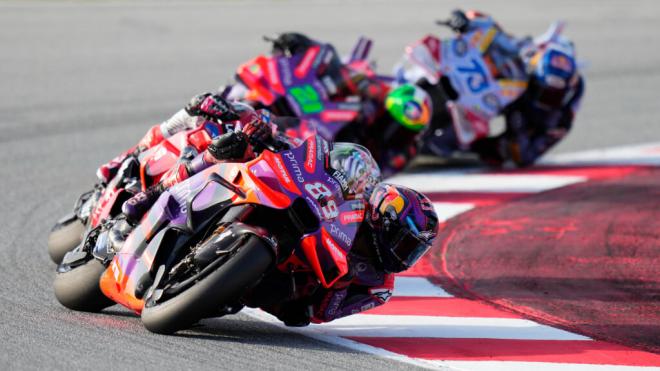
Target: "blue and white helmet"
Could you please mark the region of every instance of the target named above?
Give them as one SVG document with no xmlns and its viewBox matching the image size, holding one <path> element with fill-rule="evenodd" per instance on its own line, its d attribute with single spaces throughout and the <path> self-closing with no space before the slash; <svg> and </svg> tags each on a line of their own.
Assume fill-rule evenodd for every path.
<svg viewBox="0 0 660 371">
<path fill-rule="evenodd" d="M 528 60 L 528 71 L 531 77 L 531 83 L 532 91 L 535 95 L 535 102 L 540 106 L 544 108 L 554 109 L 564 106 L 570 98 L 579 80 L 579 76 L 574 47 L 571 42 L 561 37 L 557 37 L 539 46 Z"/>
</svg>

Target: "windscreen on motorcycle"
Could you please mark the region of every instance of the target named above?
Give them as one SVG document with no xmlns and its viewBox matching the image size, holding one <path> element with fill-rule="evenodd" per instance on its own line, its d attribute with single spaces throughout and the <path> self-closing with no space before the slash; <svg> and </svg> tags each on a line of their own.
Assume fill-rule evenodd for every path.
<svg viewBox="0 0 660 371">
<path fill-rule="evenodd" d="M 361 194 L 366 192 L 375 185 L 382 180 L 380 170 L 376 162 L 367 149 L 360 145 L 354 143 L 336 142 L 330 154 L 330 167 L 341 172 L 345 175 L 348 187 L 354 194 Z"/>
</svg>

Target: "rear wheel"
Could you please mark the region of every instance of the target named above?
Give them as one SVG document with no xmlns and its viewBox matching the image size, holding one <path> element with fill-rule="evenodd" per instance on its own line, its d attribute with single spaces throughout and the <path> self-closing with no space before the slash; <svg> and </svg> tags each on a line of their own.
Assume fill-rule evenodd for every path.
<svg viewBox="0 0 660 371">
<path fill-rule="evenodd" d="M 272 248 L 259 238 L 255 236 L 251 236 L 228 261 L 195 283 L 189 288 L 175 296 L 164 301 L 153 302 L 148 300 L 141 314 L 142 322 L 148 330 L 157 333 L 170 334 L 182 329 L 187 328 L 199 320 L 212 316 L 224 305 L 240 297 L 248 287 L 256 283 L 271 265 L 274 259 Z"/>
<path fill-rule="evenodd" d="M 85 231 L 85 226 L 80 219 L 76 218 L 67 223 L 55 225 L 48 238 L 48 252 L 53 262 L 57 264 L 61 263 L 62 259 L 66 253 L 72 250 L 82 242 L 83 235 Z"/>
<path fill-rule="evenodd" d="M 62 305 L 72 310 L 90 312 L 98 312 L 107 307 L 114 305 L 115 303 L 104 295 L 101 290 L 99 284 L 100 279 L 106 268 L 100 261 L 93 259 L 81 265 L 77 266 L 66 272 L 62 273 L 57 273 L 54 282 L 54 292 L 57 299 Z"/>
</svg>

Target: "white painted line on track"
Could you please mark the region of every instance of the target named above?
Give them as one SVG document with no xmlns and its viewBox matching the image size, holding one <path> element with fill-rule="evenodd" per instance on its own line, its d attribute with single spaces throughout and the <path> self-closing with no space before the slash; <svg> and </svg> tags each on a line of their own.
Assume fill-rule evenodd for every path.
<svg viewBox="0 0 660 371">
<path fill-rule="evenodd" d="M 545 362 L 525 362 L 503 361 L 429 361 L 440 366 L 447 366 L 455 370 L 486 371 L 527 371 L 532 370 L 555 371 L 659 371 L 660 367 L 627 366 L 615 365 L 605 365 L 583 364 L 567 363 Z"/>
<path fill-rule="evenodd" d="M 291 332 L 297 333 L 323 342 L 367 353 L 380 357 L 409 364 L 428 369 L 449 371 L 456 370 L 438 362 L 409 357 L 380 348 L 337 336 L 324 334 L 314 329 L 322 325 L 303 327 L 288 327 L 272 315 L 258 309 L 246 308 L 240 312 L 254 318 L 268 323 Z"/>
<path fill-rule="evenodd" d="M 389 179 L 388 182 L 407 186 L 421 192 L 477 192 L 500 193 L 505 192 L 528 193 L 536 193 L 585 181 L 587 177 L 577 176 L 568 176 L 521 174 L 471 174 L 463 175 L 445 174 L 441 172 L 434 173 L 399 175 Z"/>
<path fill-rule="evenodd" d="M 454 297 L 438 286 L 432 283 L 424 277 L 417 277 L 397 276 L 395 279 L 393 296 L 410 297 Z"/>
<path fill-rule="evenodd" d="M 443 222 L 453 217 L 463 213 L 470 210 L 474 208 L 474 204 L 470 203 L 462 203 L 440 202 L 433 202 L 433 205 L 439 220 L 439 222 Z"/>
<path fill-rule="evenodd" d="M 584 151 L 571 153 L 552 155 L 544 158 L 538 163 L 545 165 L 643 165 L 660 165 L 660 142 L 645 144 L 610 148 Z"/>
<path fill-rule="evenodd" d="M 416 338 L 458 338 L 524 340 L 591 340 L 590 338 L 523 319 L 496 318 L 454 317 L 424 316 L 390 315 L 370 315 L 356 314 L 318 325 L 310 325 L 310 329 L 329 335 L 352 337 L 379 337 Z"/>
</svg>

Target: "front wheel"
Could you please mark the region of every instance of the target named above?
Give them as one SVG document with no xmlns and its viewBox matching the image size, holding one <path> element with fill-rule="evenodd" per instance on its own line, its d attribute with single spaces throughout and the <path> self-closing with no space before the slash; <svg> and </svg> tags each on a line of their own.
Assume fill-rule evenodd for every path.
<svg viewBox="0 0 660 371">
<path fill-rule="evenodd" d="M 62 305 L 72 310 L 90 312 L 98 312 L 107 307 L 116 304 L 101 292 L 99 281 L 106 268 L 100 261 L 93 259 L 62 273 L 57 272 L 54 282 L 54 292 L 57 299 Z"/>
<path fill-rule="evenodd" d="M 148 330 L 156 333 L 169 334 L 188 327 L 200 320 L 213 315 L 225 304 L 240 297 L 248 287 L 256 283 L 271 265 L 274 259 L 272 248 L 259 238 L 252 235 L 243 246 L 228 261 L 181 293 L 163 302 L 154 302 L 147 301 L 141 315 L 142 322 Z"/>
<path fill-rule="evenodd" d="M 83 235 L 85 231 L 85 226 L 79 218 L 76 218 L 63 224 L 57 224 L 51 232 L 48 238 L 48 252 L 53 262 L 60 264 L 65 254 L 72 250 L 82 242 Z"/>
</svg>

